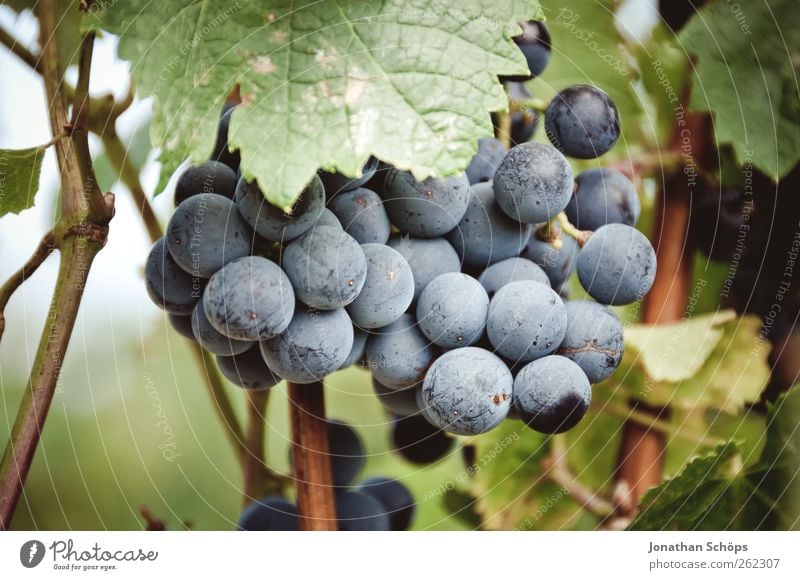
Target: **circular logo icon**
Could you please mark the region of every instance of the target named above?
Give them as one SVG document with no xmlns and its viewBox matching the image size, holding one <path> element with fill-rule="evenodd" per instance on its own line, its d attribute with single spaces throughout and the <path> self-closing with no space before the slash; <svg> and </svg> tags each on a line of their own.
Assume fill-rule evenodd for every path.
<svg viewBox="0 0 800 580">
<path fill-rule="evenodd" d="M 33 568 L 40 564 L 44 557 L 46 550 L 44 544 L 37 540 L 30 540 L 23 544 L 20 550 L 20 560 L 23 566 L 27 568 Z"/>
</svg>

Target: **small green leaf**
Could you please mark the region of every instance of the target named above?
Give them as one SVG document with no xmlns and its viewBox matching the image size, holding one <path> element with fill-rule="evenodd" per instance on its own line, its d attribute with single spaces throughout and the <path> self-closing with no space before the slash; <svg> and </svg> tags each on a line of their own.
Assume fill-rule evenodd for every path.
<svg viewBox="0 0 800 580">
<path fill-rule="evenodd" d="M 20 150 L 0 150 L 0 217 L 10 213 L 18 213 L 33 206 L 35 195 L 39 187 L 39 179 L 44 151 L 43 146 Z"/>
<path fill-rule="evenodd" d="M 721 444 L 712 453 L 698 457 L 689 462 L 679 474 L 647 492 L 641 501 L 641 512 L 628 528 L 636 530 L 727 530 L 800 529 L 800 431 L 797 427 L 797 419 L 800 414 L 800 386 L 796 386 L 770 407 L 768 412 L 766 443 L 760 459 L 755 465 L 745 468 L 737 444 L 732 442 Z"/>
<path fill-rule="evenodd" d="M 160 149 L 164 172 L 171 174 L 188 155 L 196 164 L 208 158 L 214 144 L 218 115 L 227 96 L 238 83 L 243 101 L 231 118 L 229 144 L 241 150 L 243 176 L 256 179 L 269 200 L 280 207 L 289 206 L 320 166 L 355 176 L 370 155 L 414 172 L 417 177 L 452 175 L 464 169 L 476 151 L 476 138 L 493 134 L 488 112 L 507 108 L 507 99 L 496 75 L 524 73 L 525 59 L 510 38 L 518 32 L 518 20 L 542 16 L 536 0 L 465 0 L 455 5 L 444 0 L 367 2 L 360 0 L 332 0 L 298 3 L 276 0 L 232 4 L 226 0 L 176 0 L 169 2 L 134 0 L 115 3 L 100 14 L 101 26 L 120 36 L 119 54 L 132 62 L 132 72 L 141 96 L 155 96 L 151 138 Z"/>
<path fill-rule="evenodd" d="M 797 84 L 800 59 L 800 15 L 795 0 L 775 0 L 771 2 L 743 3 L 738 11 L 733 8 L 741 5 L 727 2 L 712 2 L 694 16 L 678 36 L 683 48 L 697 56 L 691 104 L 693 108 L 714 113 L 717 142 L 732 144 L 741 162 L 750 161 L 766 174 L 776 180 L 787 173 L 800 159 L 800 95 Z"/>
<path fill-rule="evenodd" d="M 769 378 L 769 369 L 766 359 L 769 351 L 761 335 L 760 319 L 753 316 L 736 317 L 732 311 L 721 311 L 713 314 L 700 315 L 671 325 L 632 325 L 625 328 L 625 353 L 620 369 L 613 379 L 633 397 L 649 404 L 658 406 L 669 405 L 691 409 L 697 407 L 713 407 L 733 414 L 745 404 L 757 401 Z"/>
</svg>

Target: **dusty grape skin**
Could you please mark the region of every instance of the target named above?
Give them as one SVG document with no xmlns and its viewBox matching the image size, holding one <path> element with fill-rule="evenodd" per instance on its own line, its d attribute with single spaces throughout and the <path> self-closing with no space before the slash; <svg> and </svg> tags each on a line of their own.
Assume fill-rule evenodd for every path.
<svg viewBox="0 0 800 580">
<path fill-rule="evenodd" d="M 370 334 L 356 327 L 353 328 L 354 334 L 353 346 L 347 358 L 340 368 L 345 368 L 355 364 L 361 364 L 365 358 L 366 344 Z"/>
<path fill-rule="evenodd" d="M 416 314 L 420 329 L 427 338 L 439 346 L 446 348 L 456 348 L 471 345 L 479 339 L 485 330 L 489 304 L 489 300 L 485 290 L 477 280 L 465 274 L 459 273 L 446 273 L 436 278 L 426 286 L 420 295 L 417 303 Z"/>
<path fill-rule="evenodd" d="M 510 257 L 517 256 L 529 240 L 532 229 L 530 225 L 521 223 L 511 218 L 501 209 L 496 200 L 491 181 L 472 186 L 468 209 L 456 228 L 446 236 L 466 267 L 481 269 Z"/>
<path fill-rule="evenodd" d="M 611 305 L 622 305 L 632 303 L 644 296 L 651 289 L 656 273 L 656 256 L 652 246 L 646 236 L 634 228 L 621 224 L 610 224 L 599 229 L 592 235 L 578 254 L 577 265 L 578 276 L 583 286 L 589 294 L 599 302 Z"/>
<path fill-rule="evenodd" d="M 244 531 L 299 531 L 297 510 L 295 505 L 279 497 L 266 497 L 249 504 L 240 515 L 237 525 L 237 530 Z"/>
<path fill-rule="evenodd" d="M 487 334 L 491 343 L 499 354 L 515 363 L 531 361 L 554 352 L 559 346 L 566 332 L 567 318 L 565 307 L 560 297 L 549 286 L 533 281 L 517 281 L 506 285 L 496 293 L 490 304 L 487 326 Z"/>
<path fill-rule="evenodd" d="M 414 280 L 410 267 L 401 254 L 389 247 L 381 244 L 363 244 L 362 248 L 367 260 L 367 277 L 360 295 L 346 308 L 354 324 L 363 329 L 373 329 L 385 326 L 398 319 L 405 312 L 412 302 L 414 294 Z"/>
<path fill-rule="evenodd" d="M 236 204 L 242 216 L 259 235 L 270 241 L 288 242 L 299 237 L 314 227 L 320 217 L 325 206 L 325 191 L 319 178 L 315 175 L 301 193 L 298 199 L 293 206 L 290 214 L 268 202 L 255 181 L 250 183 L 241 178 L 238 184 L 235 197 Z"/>
<path fill-rule="evenodd" d="M 175 315 L 187 316 L 191 314 L 195 305 L 202 295 L 206 280 L 199 277 L 193 276 L 178 266 L 167 249 L 163 236 L 155 242 L 148 256 L 145 266 L 145 284 L 148 295 L 154 304 L 169 313 Z"/>
<path fill-rule="evenodd" d="M 329 418 L 328 423 L 329 451 L 332 474 L 332 482 L 335 487 L 347 487 L 352 483 L 362 470 L 366 462 L 366 455 L 363 443 L 355 429 L 344 421 Z"/>
<path fill-rule="evenodd" d="M 343 229 L 361 244 L 372 243 L 385 244 L 390 237 L 391 225 L 381 199 L 376 192 L 363 188 L 359 188 L 354 190 L 337 194 L 329 203 L 328 207 L 337 218 Z"/>
<path fill-rule="evenodd" d="M 359 485 L 357 491 L 371 496 L 383 505 L 390 520 L 390 530 L 395 531 L 403 531 L 409 529 L 415 513 L 415 501 L 408 488 L 399 481 L 383 477 L 374 477 L 366 480 Z"/>
<path fill-rule="evenodd" d="M 349 235 L 345 231 L 327 226 L 321 226 L 315 228 L 288 244 L 284 251 L 281 264 L 293 286 L 296 297 L 309 307 L 327 310 L 342 308 L 356 299 L 366 281 L 367 269 L 366 257 L 358 242 Z"/>
<path fill-rule="evenodd" d="M 230 151 L 228 147 L 229 126 L 235 105 L 226 104 L 219 121 L 216 141 L 210 159 L 221 162 L 231 168 L 234 172 L 238 172 L 240 165 L 240 154 L 238 150 Z"/>
<path fill-rule="evenodd" d="M 520 254 L 520 257 L 530 260 L 542 268 L 548 276 L 551 286 L 555 289 L 560 289 L 574 269 L 579 249 L 575 239 L 560 231 L 560 227 L 556 226 L 562 245 L 558 250 L 552 243 L 540 239 L 537 234 L 536 227 L 527 244 Z"/>
<path fill-rule="evenodd" d="M 610 308 L 590 300 L 577 300 L 566 303 L 567 319 L 567 331 L 557 353 L 575 362 L 583 371 L 591 383 L 597 383 L 611 376 L 619 365 L 624 352 L 622 323 Z"/>
<path fill-rule="evenodd" d="M 380 329 L 369 337 L 366 348 L 366 357 L 374 378 L 388 388 L 397 390 L 408 388 L 421 383 L 427 370 L 438 355 L 440 350 L 430 343 L 417 326 L 415 318 L 409 314 L 403 314 L 400 318 L 389 325 Z"/>
<path fill-rule="evenodd" d="M 255 340 L 272 338 L 286 330 L 292 318 L 295 308 L 295 295 L 288 277 L 278 265 L 268 259 L 258 256 L 248 256 L 229 263 L 212 277 L 205 289 L 203 301 L 206 315 L 218 332 L 239 340 Z"/>
<path fill-rule="evenodd" d="M 338 525 L 339 531 L 389 531 L 391 527 L 390 518 L 381 502 L 370 495 L 357 491 L 344 491 L 336 495 L 335 499 Z"/>
<path fill-rule="evenodd" d="M 373 377 L 372 382 L 373 391 L 376 396 L 384 408 L 394 415 L 401 417 L 416 415 L 420 412 L 417 402 L 417 394 L 418 388 L 397 390 L 386 387 Z"/>
<path fill-rule="evenodd" d="M 296 310 L 290 324 L 284 332 L 273 338 L 261 341 L 261 351 L 268 365 L 274 373 L 291 382 L 304 384 L 318 381 L 342 367 L 352 350 L 354 333 L 352 324 L 344 309 L 328 310 L 310 310 L 301 308 Z"/>
<path fill-rule="evenodd" d="M 577 176 L 575 192 L 565 211 L 569 221 L 581 230 L 593 231 L 610 223 L 621 223 L 632 227 L 637 223 L 640 212 L 640 203 L 634 184 L 624 175 L 618 171 L 606 168 L 592 168 L 584 171 Z"/>
<path fill-rule="evenodd" d="M 274 375 L 265 362 L 258 346 L 254 346 L 240 354 L 231 356 L 217 356 L 218 367 L 223 375 L 232 383 L 246 390 L 256 390 L 260 391 L 269 389 L 281 381 L 280 377 Z"/>
<path fill-rule="evenodd" d="M 579 366 L 569 359 L 558 355 L 551 355 L 532 362 L 521 369 L 514 382 L 514 406 L 521 419 L 536 431 L 547 434 L 561 433 L 574 427 L 585 415 L 591 401 L 591 387 L 587 378 Z"/>
<path fill-rule="evenodd" d="M 441 274 L 452 272 L 459 272 L 461 268 L 460 258 L 449 242 L 443 238 L 414 238 L 404 235 L 391 237 L 388 242 L 388 246 L 400 253 L 406 260 L 411 270 L 414 280 L 414 302 L 418 299 L 419 295 L 427 284 Z"/>
<path fill-rule="evenodd" d="M 319 176 L 324 186 L 328 199 L 330 199 L 338 194 L 358 189 L 371 180 L 378 168 L 379 160 L 374 157 L 370 157 L 362 168 L 361 177 L 351 177 L 340 173 L 334 172 L 319 171 Z"/>
<path fill-rule="evenodd" d="M 333 227 L 339 229 L 343 229 L 341 223 L 333 212 L 328 208 L 324 208 L 322 212 L 321 212 L 312 229 L 317 227 L 326 226 Z"/>
<path fill-rule="evenodd" d="M 392 224 L 399 229 L 416 237 L 431 238 L 442 236 L 456 227 L 466 211 L 469 198 L 469 182 L 464 174 L 446 178 L 430 178 L 418 183 L 410 172 L 393 169 L 387 176 L 385 186 L 384 205 Z"/>
<path fill-rule="evenodd" d="M 545 127 L 547 135 L 553 145 L 567 156 L 582 159 L 591 159 L 601 156 L 613 147 L 620 134 L 620 119 L 615 104 L 605 92 L 596 87 L 585 85 L 574 85 L 561 90 L 551 101 L 545 113 Z"/>
<path fill-rule="evenodd" d="M 505 83 L 506 90 L 511 104 L 524 109 L 511 111 L 510 147 L 530 141 L 534 134 L 539 123 L 540 114 L 536 111 L 529 107 L 527 107 L 522 103 L 534 97 L 525 83 L 519 82 L 512 82 L 510 81 Z M 500 126 L 500 115 L 497 113 L 491 113 L 496 135 L 502 130 Z"/>
<path fill-rule="evenodd" d="M 254 233 L 237 211 L 233 202 L 223 196 L 212 193 L 202 193 L 189 198 L 178 206 L 168 224 L 165 238 L 168 249 L 177 264 L 184 270 L 194 276 L 209 278 L 226 263 L 249 254 Z"/>
<path fill-rule="evenodd" d="M 497 138 L 480 138 L 478 141 L 478 150 L 465 171 L 468 180 L 471 185 L 492 180 L 496 170 L 506 153 L 504 145 Z"/>
<path fill-rule="evenodd" d="M 513 378 L 505 364 L 500 358 L 486 350 L 474 347 L 467 347 L 447 352 L 435 361 L 426 375 L 422 389 L 422 400 L 429 408 L 429 415 L 441 429 L 459 435 L 477 435 L 496 427 L 507 415 L 511 400 Z"/>
<path fill-rule="evenodd" d="M 414 416 L 396 418 L 392 425 L 391 440 L 393 450 L 409 462 L 416 464 L 428 464 L 445 457 L 454 444 L 454 440 L 439 428 L 434 426 L 423 415 L 412 415 Z M 421 393 L 421 388 L 416 392 Z"/>
<path fill-rule="evenodd" d="M 176 185 L 174 195 L 174 202 L 176 206 L 191 196 L 201 193 L 215 193 L 233 200 L 238 179 L 235 171 L 223 163 L 212 160 L 196 166 L 191 166 L 182 173 Z"/>
<path fill-rule="evenodd" d="M 232 339 L 218 332 L 206 317 L 202 302 L 198 302 L 192 314 L 192 328 L 195 339 L 201 347 L 213 354 L 224 356 L 231 356 L 236 354 L 240 354 L 253 347 L 254 343 Z"/>
<path fill-rule="evenodd" d="M 572 171 L 568 161 L 558 150 L 547 144 L 530 142 L 518 145 L 509 151 L 497 171 L 493 182 L 495 197 L 499 206 L 509 217 L 520 222 L 532 224 L 549 220 L 562 211 L 567 205 L 572 195 L 574 183 Z"/>
<path fill-rule="evenodd" d="M 550 286 L 550 281 L 544 270 L 536 264 L 524 258 L 512 257 L 489 266 L 480 276 L 478 280 L 482 284 L 490 300 L 494 296 L 499 289 L 512 282 L 523 280 L 529 280 L 541 283 Z"/>
</svg>

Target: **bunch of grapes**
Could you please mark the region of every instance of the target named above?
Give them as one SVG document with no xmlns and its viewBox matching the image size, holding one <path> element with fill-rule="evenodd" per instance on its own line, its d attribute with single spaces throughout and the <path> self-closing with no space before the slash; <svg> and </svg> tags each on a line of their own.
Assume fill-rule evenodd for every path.
<svg viewBox="0 0 800 580">
<path fill-rule="evenodd" d="M 175 192 L 176 207 L 165 236 L 154 245 L 146 265 L 147 288 L 154 302 L 168 312 L 175 328 L 215 355 L 223 375 L 244 389 L 269 389 L 283 379 L 298 384 L 317 382 L 338 370 L 356 364 L 371 371 L 376 396 L 393 416 L 393 446 L 407 459 L 424 464 L 445 454 L 453 441 L 445 434 L 474 435 L 493 429 L 507 417 L 521 420 L 540 433 L 559 433 L 576 426 L 589 407 L 592 384 L 610 377 L 623 355 L 623 325 L 609 306 L 633 303 L 651 289 L 657 262 L 649 240 L 635 228 L 640 209 L 633 183 L 611 169 L 590 169 L 575 176 L 565 155 L 583 159 L 599 157 L 615 144 L 620 130 L 618 111 L 606 93 L 596 87 L 579 85 L 563 89 L 548 105 L 543 119 L 551 144 L 522 142 L 507 151 L 498 139 L 480 139 L 478 152 L 464 174 L 418 181 L 411 172 L 370 158 L 358 178 L 322 171 L 309 182 L 291 209 L 270 205 L 257 184 L 240 177 L 238 155 L 227 148 L 227 128 L 232 110 L 224 111 L 213 159 L 180 175 Z M 517 41 L 528 59 L 532 75 L 541 73 L 549 57 L 549 33 L 542 23 L 527 23 Z M 574 270 L 591 299 L 566 301 L 564 283 Z"/>
</svg>

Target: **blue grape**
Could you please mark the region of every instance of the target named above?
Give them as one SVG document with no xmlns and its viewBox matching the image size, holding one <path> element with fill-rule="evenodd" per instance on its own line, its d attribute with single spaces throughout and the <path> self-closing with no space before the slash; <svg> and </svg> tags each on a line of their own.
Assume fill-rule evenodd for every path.
<svg viewBox="0 0 800 580">
<path fill-rule="evenodd" d="M 264 360 L 260 350 L 257 345 L 239 354 L 231 356 L 217 356 L 218 367 L 224 376 L 234 384 L 248 390 L 267 390 L 280 382 L 281 378 L 273 374 Z"/>
<path fill-rule="evenodd" d="M 551 101 L 545 113 L 545 127 L 548 137 L 553 145 L 567 156 L 582 159 L 591 159 L 601 156 L 613 147 L 620 135 L 620 120 L 618 110 L 610 97 L 597 87 L 585 85 L 574 85 L 561 90 Z"/>
<path fill-rule="evenodd" d="M 181 315 L 169 314 L 168 316 L 169 322 L 173 329 L 182 336 L 191 340 L 196 341 L 192 328 L 192 315 Z"/>
<path fill-rule="evenodd" d="M 330 201 L 328 208 L 336 215 L 343 229 L 361 244 L 372 243 L 385 244 L 390 236 L 391 225 L 381 199 L 376 192 L 363 188 L 359 188 L 354 190 L 338 194 Z"/>
<path fill-rule="evenodd" d="M 363 251 L 357 241 L 342 230 L 326 226 L 320 226 L 315 228 L 288 244 L 284 251 L 281 263 L 292 284 L 297 298 L 311 308 L 329 310 L 343 307 L 355 300 L 365 283 L 367 274 L 367 262 Z"/>
<path fill-rule="evenodd" d="M 555 289 L 560 289 L 574 269 L 579 249 L 575 239 L 563 233 L 558 225 L 555 229 L 562 246 L 557 248 L 552 242 L 541 239 L 535 230 L 526 246 L 521 253 L 520 257 L 530 260 L 542 268 L 548 276 L 551 286 Z"/>
<path fill-rule="evenodd" d="M 312 229 L 317 227 L 326 226 L 333 227 L 339 229 L 343 229 L 341 223 L 338 219 L 334 213 L 327 208 L 325 208 L 320 214 Z"/>
<path fill-rule="evenodd" d="M 433 363 L 425 378 L 422 389 L 422 400 L 429 409 L 429 415 L 441 429 L 459 435 L 477 435 L 496 427 L 507 415 L 511 400 L 513 379 L 510 371 L 501 359 L 487 350 L 474 347 L 467 347 L 447 352 Z"/>
<path fill-rule="evenodd" d="M 388 388 L 395 389 L 405 389 L 421 383 L 427 370 L 438 355 L 438 349 L 428 341 L 421 331 L 412 315 L 404 314 L 400 318 L 369 337 L 366 348 L 366 357 L 374 378 Z"/>
<path fill-rule="evenodd" d="M 493 298 L 497 291 L 509 283 L 522 280 L 529 280 L 541 283 L 549 286 L 550 282 L 548 276 L 541 267 L 527 259 L 514 257 L 496 263 L 488 267 L 479 277 L 479 281 L 483 286 L 486 291 L 489 298 Z"/>
<path fill-rule="evenodd" d="M 511 149 L 506 156 L 497 171 L 493 182 L 495 197 L 500 208 L 510 217 L 520 222 L 532 224 L 549 220 L 562 211 L 567 205 L 572 195 L 574 183 L 572 170 L 566 158 L 553 147 L 542 143 L 523 143 Z"/>
<path fill-rule="evenodd" d="M 554 352 L 558 348 L 566 333 L 567 321 L 566 309 L 559 295 L 546 285 L 532 281 L 518 281 L 507 284 L 496 293 L 490 303 L 487 327 L 488 338 L 498 353 L 514 362 L 528 362 Z"/>
<path fill-rule="evenodd" d="M 636 225 L 640 212 L 640 203 L 634 184 L 624 175 L 618 171 L 606 168 L 592 168 L 584 171 L 577 176 L 575 193 L 565 211 L 570 222 L 580 229 L 592 231 L 611 223 L 619 223 L 631 226 Z"/>
<path fill-rule="evenodd" d="M 478 150 L 465 171 L 468 180 L 471 185 L 492 180 L 497 168 L 506 154 L 506 150 L 502 142 L 495 138 L 480 138 L 478 141 Z"/>
<path fill-rule="evenodd" d="M 328 310 L 317 310 L 297 309 L 287 329 L 276 337 L 261 342 L 262 353 L 268 365 L 274 373 L 291 382 L 303 384 L 319 381 L 340 368 L 346 361 L 352 349 L 354 334 L 352 324 L 344 309 Z"/>
<path fill-rule="evenodd" d="M 217 137 L 211 157 L 211 159 L 221 162 L 229 167 L 235 172 L 239 172 L 240 162 L 240 154 L 238 150 L 230 151 L 228 141 L 230 120 L 236 105 L 225 104 L 218 126 Z"/>
<path fill-rule="evenodd" d="M 390 520 L 390 529 L 394 531 L 404 531 L 409 529 L 415 513 L 415 501 L 408 488 L 399 481 L 383 477 L 376 477 L 363 481 L 356 490 L 377 499 L 383 506 Z"/>
<path fill-rule="evenodd" d="M 366 344 L 369 337 L 369 333 L 354 326 L 354 336 L 353 345 L 349 354 L 346 360 L 340 368 L 345 368 L 355 364 L 362 364 L 364 357 L 365 359 Z"/>
<path fill-rule="evenodd" d="M 511 127 L 509 138 L 511 147 L 530 141 L 534 134 L 539 122 L 540 114 L 523 103 L 534 97 L 525 83 L 517 82 L 505 82 L 509 102 L 519 110 L 514 110 L 510 113 Z M 498 114 L 493 113 L 492 118 L 496 134 L 500 134 L 502 130 Z"/>
<path fill-rule="evenodd" d="M 335 501 L 338 526 L 339 531 L 389 531 L 391 527 L 391 521 L 386 509 L 381 502 L 370 495 L 357 491 L 345 491 L 336 495 Z"/>
<path fill-rule="evenodd" d="M 583 286 L 592 297 L 603 304 L 622 305 L 631 303 L 639 299 L 649 291 L 654 281 L 656 272 L 656 255 L 648 239 L 635 228 L 621 224 L 610 224 L 600 228 L 592 235 L 578 254 L 577 265 L 578 276 Z"/>
<path fill-rule="evenodd" d="M 238 179 L 236 172 L 226 165 L 220 162 L 211 160 L 196 166 L 190 167 L 181 174 L 176 185 L 174 195 L 174 202 L 176 206 L 191 196 L 201 193 L 215 193 L 233 199 Z"/>
<path fill-rule="evenodd" d="M 485 329 L 489 305 L 489 300 L 485 290 L 477 280 L 465 274 L 459 273 L 447 273 L 441 275 L 428 284 L 420 295 L 417 305 L 416 312 L 420 330 L 434 343 L 445 348 L 456 348 L 474 344 L 482 335 Z"/>
<path fill-rule="evenodd" d="M 403 417 L 415 415 L 420 412 L 417 401 L 417 393 L 420 389 L 416 388 L 398 390 L 392 389 L 383 385 L 373 377 L 372 382 L 373 390 L 376 396 L 384 408 L 396 416 Z"/>
<path fill-rule="evenodd" d="M 247 256 L 229 263 L 212 277 L 205 289 L 203 301 L 206 315 L 218 332 L 239 340 L 255 340 L 272 338 L 286 330 L 293 316 L 295 305 L 295 296 L 289 279 L 276 263 L 259 256 Z"/>
<path fill-rule="evenodd" d="M 621 362 L 624 350 L 623 339 L 623 328 L 619 319 L 611 309 L 595 302 L 586 300 L 566 302 L 567 320 L 567 331 L 557 353 L 574 361 L 583 371 L 591 383 L 597 383 L 611 376 Z"/>
<path fill-rule="evenodd" d="M 240 516 L 237 525 L 237 530 L 244 531 L 298 531 L 298 513 L 295 505 L 279 497 L 264 497 L 247 506 Z"/>
<path fill-rule="evenodd" d="M 473 185 L 468 208 L 458 227 L 448 234 L 448 238 L 465 265 L 470 268 L 482 269 L 493 263 L 518 255 L 530 238 L 532 229 L 530 225 L 521 223 L 511 218 L 501 209 L 496 200 L 491 182 Z"/>
<path fill-rule="evenodd" d="M 207 318 L 201 301 L 196 305 L 192 315 L 192 328 L 195 339 L 204 349 L 216 355 L 229 356 L 242 353 L 253 346 L 252 342 L 243 341 L 232 339 L 218 332 Z"/>
<path fill-rule="evenodd" d="M 431 238 L 442 236 L 456 227 L 466 211 L 469 199 L 469 182 L 464 174 L 446 178 L 429 178 L 419 183 L 410 172 L 395 169 L 390 171 L 386 179 L 384 205 L 392 223 L 399 229 L 416 237 Z"/>
<path fill-rule="evenodd" d="M 229 199 L 214 193 L 201 193 L 188 198 L 177 207 L 167 227 L 166 245 L 175 261 L 180 267 L 194 276 L 209 278 L 226 263 L 250 254 L 253 232 L 236 210 L 236 206 Z"/>
<path fill-rule="evenodd" d="M 361 173 L 361 177 L 350 177 L 337 172 L 333 172 L 319 171 L 319 176 L 329 199 L 338 194 L 358 189 L 371 180 L 379 166 L 379 160 L 374 157 L 370 157 L 362 168 Z"/>
<path fill-rule="evenodd" d="M 544 22 L 530 20 L 519 22 L 522 33 L 512 38 L 526 58 L 530 75 L 517 75 L 501 77 L 501 80 L 508 81 L 524 82 L 540 75 L 545 69 L 549 61 L 551 52 L 551 38 L 549 30 Z"/>
<path fill-rule="evenodd" d="M 235 198 L 236 204 L 242 216 L 259 235 L 270 241 L 287 242 L 299 237 L 314 227 L 320 217 L 325 205 L 325 191 L 319 178 L 315 176 L 304 189 L 289 212 L 273 205 L 266 199 L 255 181 L 249 183 L 243 179 L 238 182 Z"/>
<path fill-rule="evenodd" d="M 451 272 L 459 272 L 461 268 L 461 262 L 459 256 L 448 241 L 442 238 L 414 238 L 404 235 L 391 237 L 387 244 L 402 255 L 406 260 L 411 270 L 414 280 L 414 294 L 413 301 L 417 300 L 424 287 L 439 275 Z"/>
<path fill-rule="evenodd" d="M 414 280 L 410 267 L 401 254 L 389 247 L 381 244 L 366 244 L 361 247 L 367 259 L 367 278 L 359 297 L 346 307 L 355 325 L 363 329 L 373 329 L 385 326 L 398 319 L 407 309 L 413 300 L 414 292 Z"/>
<path fill-rule="evenodd" d="M 562 433 L 572 428 L 582 419 L 589 407 L 591 400 L 591 387 L 589 381 L 579 366 L 569 359 L 558 355 L 551 355 L 532 362 L 521 369 L 514 381 L 513 390 L 513 404 L 521 419 L 536 431 L 548 434 Z"/>
<path fill-rule="evenodd" d="M 164 237 L 155 242 L 148 256 L 145 266 L 145 279 L 147 293 L 155 305 L 171 314 L 185 316 L 189 316 L 202 295 L 206 280 L 199 277 L 193 276 L 178 266 L 166 248 Z"/>
<path fill-rule="evenodd" d="M 392 423 L 391 436 L 392 447 L 395 452 L 408 461 L 415 464 L 428 464 L 445 457 L 454 444 L 454 440 L 439 428 L 434 426 L 424 417 L 420 415 L 411 416 L 398 418 Z M 421 393 L 421 389 L 416 389 L 417 393 Z"/>
</svg>

